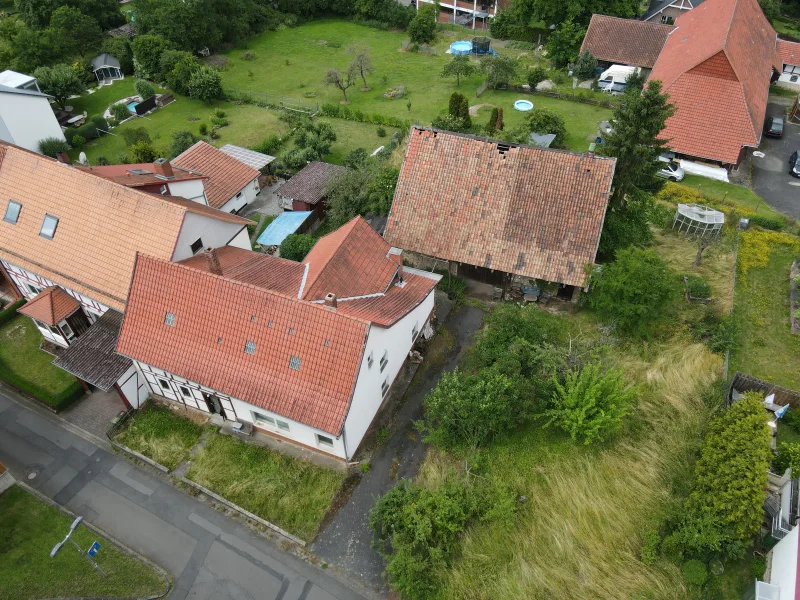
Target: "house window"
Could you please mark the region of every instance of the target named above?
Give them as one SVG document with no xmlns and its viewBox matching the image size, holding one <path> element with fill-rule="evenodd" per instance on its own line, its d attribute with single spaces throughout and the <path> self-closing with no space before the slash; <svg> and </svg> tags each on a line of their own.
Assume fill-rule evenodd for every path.
<svg viewBox="0 0 800 600">
<path fill-rule="evenodd" d="M 203 245 L 202 238 L 198 238 L 196 241 L 191 244 L 190 248 L 192 252 L 193 255 L 197 254 L 203 247 Z"/>
<path fill-rule="evenodd" d="M 166 185 L 161 185 L 160 190 L 161 195 L 165 195 L 167 193 L 168 189 Z"/>
<path fill-rule="evenodd" d="M 289 335 L 293 335 L 294 334 L 294 330 L 293 328 L 289 328 L 288 333 Z"/>
<path fill-rule="evenodd" d="M 371 368 L 374 361 L 373 355 L 373 351 L 370 351 L 369 356 L 368 354 L 367 360 L 368 368 Z"/>
<path fill-rule="evenodd" d="M 291 356 L 290 359 L 289 368 L 293 370 L 298 371 L 300 370 L 301 361 L 302 360 L 298 357 Z"/>
<path fill-rule="evenodd" d="M 412 331 L 412 343 L 415 341 L 419 333 L 419 324 L 420 323 L 416 322 Z"/>
<path fill-rule="evenodd" d="M 58 328 L 54 326 L 47 326 L 51 333 L 57 336 L 61 336 L 62 335 Z"/>
<path fill-rule="evenodd" d="M 289 424 L 283 421 L 278 420 L 276 419 L 277 426 L 279 430 L 285 431 L 288 432 L 289 430 Z"/>
<path fill-rule="evenodd" d="M 21 211 L 21 204 L 17 202 L 10 200 L 8 203 L 3 220 L 7 222 L 12 224 L 16 224 L 18 220 L 19 215 Z"/>
<path fill-rule="evenodd" d="M 41 236 L 47 239 L 51 239 L 53 238 L 59 221 L 58 217 L 46 214 L 44 218 L 42 226 L 40 230 L 40 236 Z"/>
<path fill-rule="evenodd" d="M 382 373 L 388 363 L 388 350 L 385 350 L 382 357 L 380 361 L 380 370 Z"/>
<path fill-rule="evenodd" d="M 253 355 L 254 355 L 256 350 L 256 343 L 252 341 L 246 341 L 244 352 L 248 354 Z"/>
<path fill-rule="evenodd" d="M 388 379 L 385 379 L 381 386 L 382 393 L 382 397 L 385 396 L 390 387 L 388 381 Z"/>
<path fill-rule="evenodd" d="M 324 447 L 333 448 L 334 446 L 334 442 L 332 438 L 318 434 L 316 434 L 317 444 Z"/>
<path fill-rule="evenodd" d="M 223 338 L 222 337 L 218 337 L 217 342 L 219 344 L 221 344 L 223 340 Z"/>
<path fill-rule="evenodd" d="M 268 425 L 272 427 L 276 427 L 275 419 L 271 417 L 264 414 L 253 411 L 251 411 L 256 424 L 264 424 Z"/>
<path fill-rule="evenodd" d="M 241 192 L 237 193 L 235 197 L 238 199 L 239 198 L 242 196 L 242 192 L 240 191 Z"/>
<path fill-rule="evenodd" d="M 66 321 L 65 320 L 61 326 L 62 333 L 63 332 L 68 340 L 70 340 L 75 337 L 75 336 L 74 332 Z"/>
<path fill-rule="evenodd" d="M 175 313 L 167 312 L 165 316 L 164 323 L 169 326 L 174 327 L 176 322 L 176 317 Z"/>
<path fill-rule="evenodd" d="M 42 322 L 34 319 L 34 321 L 38 328 L 43 329 L 48 329 L 48 326 L 46 325 Z"/>
<path fill-rule="evenodd" d="M 26 284 L 26 286 L 31 293 L 35 295 L 39 294 L 41 290 L 37 287 L 30 284 Z"/>
<path fill-rule="evenodd" d="M 160 387 L 164 390 L 167 391 L 171 391 L 171 388 L 169 382 L 163 379 L 158 379 Z"/>
<path fill-rule="evenodd" d="M 178 386 L 181 393 L 184 397 L 189 399 L 193 399 L 193 397 L 190 390 L 185 386 L 180 385 L 182 386 Z"/>
</svg>

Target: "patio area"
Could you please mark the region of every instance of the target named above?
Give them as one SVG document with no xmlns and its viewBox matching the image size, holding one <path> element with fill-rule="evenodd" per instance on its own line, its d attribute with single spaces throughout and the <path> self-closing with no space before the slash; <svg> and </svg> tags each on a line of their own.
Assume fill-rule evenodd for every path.
<svg viewBox="0 0 800 600">
<path fill-rule="evenodd" d="M 105 433 L 111 426 L 112 419 L 117 416 L 119 412 L 126 409 L 115 389 L 107 392 L 98 389 L 86 394 L 59 415 L 66 420 L 85 432 L 106 441 Z"/>
</svg>

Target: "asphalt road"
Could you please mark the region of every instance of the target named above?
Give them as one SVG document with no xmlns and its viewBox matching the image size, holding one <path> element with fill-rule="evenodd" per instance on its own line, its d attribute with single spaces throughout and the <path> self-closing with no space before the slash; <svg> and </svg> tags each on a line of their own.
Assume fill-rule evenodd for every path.
<svg viewBox="0 0 800 600">
<path fill-rule="evenodd" d="M 361 600 L 365 599 L 325 573 L 292 555 L 281 551 L 277 546 L 163 481 L 137 468 L 125 460 L 74 434 L 56 417 L 30 408 L 13 392 L 0 387 L 0 458 L 14 477 L 20 479 L 163 567 L 173 576 L 175 585 L 169 600 Z"/>
<path fill-rule="evenodd" d="M 786 122 L 784 136 L 779 139 L 769 138 L 763 135 L 759 151 L 765 154 L 765 157 L 752 156 L 752 181 L 753 191 L 760 196 L 773 208 L 793 218 L 800 219 L 800 179 L 794 177 L 789 174 L 788 159 L 795 150 L 800 151 L 800 125 Z M 782 116 L 786 107 L 770 102 L 767 109 L 767 116 Z"/>
</svg>

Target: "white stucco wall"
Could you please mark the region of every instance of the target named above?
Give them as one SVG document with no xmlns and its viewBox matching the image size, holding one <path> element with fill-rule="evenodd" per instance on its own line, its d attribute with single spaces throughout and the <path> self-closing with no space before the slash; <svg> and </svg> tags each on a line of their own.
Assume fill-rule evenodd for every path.
<svg viewBox="0 0 800 600">
<path fill-rule="evenodd" d="M 800 527 L 797 526 L 771 550 L 770 584 L 779 587 L 781 598 L 794 598 L 797 581 L 798 553 L 798 538 Z"/>
<path fill-rule="evenodd" d="M 252 251 L 252 247 L 250 243 L 249 235 L 246 226 L 239 234 L 228 243 L 229 246 L 240 248 Z"/>
<path fill-rule="evenodd" d="M 203 180 L 189 180 L 169 182 L 165 183 L 168 187 L 170 195 L 181 197 L 208 206 Z"/>
<path fill-rule="evenodd" d="M 780 75 L 776 83 L 777 87 L 779 87 L 795 91 L 796 92 L 800 92 L 800 81 L 791 82 L 792 74 L 787 74 L 785 73 Z"/>
<path fill-rule="evenodd" d="M 5 126 L 0 128 L 0 138 L 6 141 L 38 153 L 38 145 L 41 140 L 48 137 L 54 137 L 65 141 L 63 133 L 46 97 L 7 93 L 0 93 L 0 118 Z"/>
<path fill-rule="evenodd" d="M 179 261 L 193 256 L 191 246 L 198 238 L 202 240 L 202 247 L 210 246 L 217 247 L 225 246 L 244 231 L 246 237 L 246 227 L 239 224 L 221 221 L 202 215 L 187 212 L 180 232 L 172 258 L 173 261 Z M 251 249 L 248 243 L 245 249 Z"/>
<path fill-rule="evenodd" d="M 252 181 L 239 192 L 239 197 L 235 196 L 220 208 L 223 212 L 233 213 L 240 210 L 240 209 L 254 200 L 259 191 L 257 178 Z"/>
<path fill-rule="evenodd" d="M 415 324 L 420 332 L 432 313 L 434 305 L 434 293 L 432 290 L 422 303 L 390 328 L 382 328 L 373 324 L 370 328 L 358 379 L 344 429 L 347 448 L 347 459 L 352 458 L 383 401 L 381 386 L 386 379 L 391 386 L 403 365 L 413 344 L 412 334 Z M 384 352 L 388 350 L 388 363 L 382 372 L 379 365 Z M 368 358 L 371 352 L 373 357 L 372 367 L 368 365 Z M 439 280 L 440 276 L 425 273 Z M 406 271 L 416 272 L 407 268 Z"/>
<path fill-rule="evenodd" d="M 149 395 L 150 390 L 140 371 L 139 371 L 133 363 L 121 378 L 116 382 L 125 397 L 133 408 L 139 408 Z"/>
</svg>

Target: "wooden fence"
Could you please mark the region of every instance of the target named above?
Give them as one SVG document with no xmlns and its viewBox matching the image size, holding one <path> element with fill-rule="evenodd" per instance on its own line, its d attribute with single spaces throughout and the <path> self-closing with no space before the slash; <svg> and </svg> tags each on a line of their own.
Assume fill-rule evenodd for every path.
<svg viewBox="0 0 800 600">
<path fill-rule="evenodd" d="M 226 88 L 225 93 L 228 99 L 264 105 L 273 108 L 314 115 L 318 113 L 320 108 L 319 103 L 305 101 L 285 96 L 270 94 L 255 91 L 232 88 Z"/>
<path fill-rule="evenodd" d="M 766 396 L 770 394 L 775 394 L 774 404 L 781 406 L 788 405 L 795 409 L 800 407 L 800 392 L 778 386 L 766 381 L 738 372 L 737 371 L 732 380 L 727 395 L 727 401 L 728 405 L 732 404 L 734 390 L 740 393 L 751 391 L 756 391 L 761 392 Z"/>
</svg>

